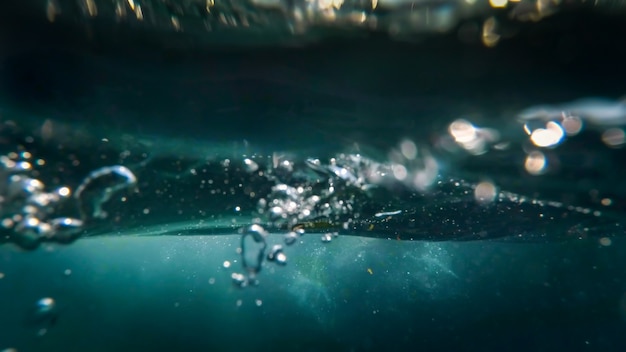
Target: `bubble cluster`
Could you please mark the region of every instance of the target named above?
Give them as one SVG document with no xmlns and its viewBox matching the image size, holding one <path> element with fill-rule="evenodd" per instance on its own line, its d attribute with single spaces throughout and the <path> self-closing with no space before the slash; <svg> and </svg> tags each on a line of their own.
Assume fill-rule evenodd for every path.
<svg viewBox="0 0 626 352">
<path fill-rule="evenodd" d="M 50 189 L 37 176 L 36 166 L 46 164 L 43 159 L 36 160 L 35 168 L 31 162 L 32 156 L 28 151 L 0 156 L 0 193 L 0 230 L 4 235 L 4 239 L 26 249 L 33 249 L 43 242 L 69 243 L 78 238 L 91 220 L 95 218 L 102 219 L 106 218 L 106 214 L 102 209 L 102 205 L 109 201 L 113 194 L 136 183 L 136 177 L 124 166 L 114 166 L 101 168 L 88 175 L 72 195 L 72 187 L 62 186 Z M 73 214 L 70 209 L 78 208 L 80 214 Z M 122 182 L 107 179 L 122 178 Z"/>
<path fill-rule="evenodd" d="M 626 122 L 626 104 L 622 101 L 615 101 L 607 99 L 587 98 L 561 104 L 533 106 L 523 110 L 518 115 L 518 119 L 523 125 L 523 130 L 527 134 L 533 149 L 529 151 L 525 167 L 528 173 L 532 175 L 542 175 L 551 170 L 545 150 L 554 149 L 563 143 L 569 138 L 579 135 L 586 129 L 601 131 L 601 141 L 610 148 L 621 148 L 625 142 L 623 126 Z"/>
</svg>

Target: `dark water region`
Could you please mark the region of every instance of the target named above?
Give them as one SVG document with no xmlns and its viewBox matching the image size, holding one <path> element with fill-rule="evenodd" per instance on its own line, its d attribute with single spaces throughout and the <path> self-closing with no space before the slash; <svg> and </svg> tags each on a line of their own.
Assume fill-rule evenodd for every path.
<svg viewBox="0 0 626 352">
<path fill-rule="evenodd" d="M 21 7 L 4 3 L 0 8 L 0 175 L 2 241 L 0 257 L 0 351 L 242 351 L 515 350 L 623 351 L 626 346 L 625 210 L 626 205 L 623 102 L 626 50 L 622 44 L 626 29 L 620 12 L 568 11 L 534 22 L 518 24 L 515 36 L 504 38 L 494 48 L 459 40 L 458 30 L 409 43 L 393 41 L 382 33 L 339 35 L 301 47 L 230 47 L 169 42 L 173 37 L 98 21 L 88 32 L 74 22 L 54 26 Z M 589 96 L 605 99 L 599 102 L 576 102 Z"/>
<path fill-rule="evenodd" d="M 462 43 L 456 32 L 426 37 L 418 43 L 395 42 L 378 33 L 370 33 L 363 37 L 330 39 L 300 48 L 272 47 L 216 49 L 212 46 L 171 47 L 158 35 L 96 22 L 87 32 L 79 24 L 54 25 L 30 15 L 8 9 L 3 13 L 15 15 L 4 21 L 3 51 L 2 70 L 2 98 L 9 104 L 42 116 L 73 122 L 86 122 L 127 132 L 185 137 L 215 141 L 247 140 L 252 143 L 288 149 L 317 148 L 322 144 L 334 148 L 355 142 L 387 148 L 396 143 L 398 130 L 413 137 L 430 138 L 433 130 L 445 127 L 448 120 L 466 114 L 488 120 L 509 121 L 521 109 L 537 104 L 566 102 L 586 96 L 618 98 L 622 95 L 625 51 L 620 43 L 625 34 L 622 18 L 584 10 L 551 16 L 538 23 L 516 24 L 517 35 L 502 41 L 495 48 L 486 48 L 478 41 Z M 467 19 L 468 23 L 479 23 L 479 19 Z"/>
</svg>

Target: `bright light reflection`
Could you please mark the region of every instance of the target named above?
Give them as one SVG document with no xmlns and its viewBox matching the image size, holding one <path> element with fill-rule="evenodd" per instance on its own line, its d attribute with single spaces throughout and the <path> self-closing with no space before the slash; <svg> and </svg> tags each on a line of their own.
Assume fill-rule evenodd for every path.
<svg viewBox="0 0 626 352">
<path fill-rule="evenodd" d="M 392 170 L 395 178 L 401 181 L 405 180 L 408 175 L 408 172 L 405 166 L 400 164 L 396 164 L 392 166 Z"/>
<path fill-rule="evenodd" d="M 487 128 L 480 128 L 476 127 L 469 121 L 462 119 L 457 119 L 449 125 L 448 129 L 450 134 L 454 139 L 456 143 L 469 152 L 475 155 L 479 155 L 485 153 L 487 148 L 488 143 L 496 142 L 499 138 L 499 135 L 497 131 Z"/>
<path fill-rule="evenodd" d="M 528 173 L 532 175 L 538 175 L 542 174 L 546 171 L 547 161 L 545 156 L 542 152 L 538 151 L 533 151 L 527 155 L 525 162 L 525 168 Z"/>
<path fill-rule="evenodd" d="M 614 148 L 619 148 L 623 146 L 626 141 L 626 136 L 624 130 L 617 128 L 611 128 L 604 131 L 601 138 L 604 143 L 608 146 Z"/>
<path fill-rule="evenodd" d="M 496 196 L 497 190 L 495 185 L 490 182 L 484 181 L 479 183 L 476 187 L 474 191 L 474 196 L 477 202 L 485 204 L 493 202 Z"/>
<path fill-rule="evenodd" d="M 562 126 L 555 122 L 551 121 L 546 124 L 546 128 L 540 128 L 533 131 L 530 138 L 533 143 L 534 144 L 539 147 L 549 147 L 554 146 L 560 143 L 564 137 L 565 133 Z"/>
<path fill-rule="evenodd" d="M 508 2 L 508 0 L 490 0 L 489 2 L 492 7 L 495 8 L 503 8 L 507 6 Z"/>
<path fill-rule="evenodd" d="M 561 124 L 561 125 L 565 132 L 568 136 L 572 136 L 576 135 L 581 132 L 583 125 L 582 121 L 579 117 L 575 116 L 568 116 L 564 114 L 563 113 L 563 118 Z"/>
<path fill-rule="evenodd" d="M 414 142 L 413 142 L 409 140 L 404 140 L 400 145 L 401 152 L 404 157 L 409 160 L 414 160 L 417 156 L 417 148 Z"/>
<path fill-rule="evenodd" d="M 498 43 L 500 39 L 500 34 L 496 33 L 497 25 L 496 19 L 493 17 L 488 18 L 483 24 L 482 31 L 482 40 L 483 44 L 487 47 L 494 47 Z"/>
<path fill-rule="evenodd" d="M 69 196 L 71 191 L 70 188 L 66 187 L 62 187 L 58 189 L 58 194 L 63 197 L 65 197 Z"/>
</svg>

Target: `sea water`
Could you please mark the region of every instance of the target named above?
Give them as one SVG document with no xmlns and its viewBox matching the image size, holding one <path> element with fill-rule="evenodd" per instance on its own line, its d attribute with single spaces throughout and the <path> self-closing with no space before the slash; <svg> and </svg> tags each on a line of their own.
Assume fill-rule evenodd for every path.
<svg viewBox="0 0 626 352">
<path fill-rule="evenodd" d="M 626 344 L 624 173 L 623 87 L 611 83 L 624 76 L 618 66 L 593 66 L 597 77 L 584 71 L 593 52 L 585 53 L 570 66 L 526 64 L 516 56 L 519 49 L 438 48 L 437 44 L 396 45 L 386 41 L 296 49 L 259 50 L 161 61 L 47 48 L 3 57 L 0 136 L 0 227 L 0 347 L 6 351 L 260 351 L 271 350 L 336 351 L 391 350 L 621 350 Z"/>
</svg>

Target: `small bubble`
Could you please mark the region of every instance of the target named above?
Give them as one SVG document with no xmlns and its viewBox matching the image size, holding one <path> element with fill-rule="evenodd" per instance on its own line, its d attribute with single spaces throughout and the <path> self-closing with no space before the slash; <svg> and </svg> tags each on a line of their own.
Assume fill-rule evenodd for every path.
<svg viewBox="0 0 626 352">
<path fill-rule="evenodd" d="M 231 265 L 230 261 L 224 261 L 223 263 L 223 267 L 225 268 L 229 268 Z"/>
<path fill-rule="evenodd" d="M 5 276 L 5 274 L 1 272 L 0 273 L 0 279 L 3 279 Z"/>
<path fill-rule="evenodd" d="M 236 305 L 237 307 L 241 307 L 243 302 L 242 301 L 241 299 L 240 299 L 236 301 Z"/>
<path fill-rule="evenodd" d="M 36 305 L 38 309 L 39 312 L 44 313 L 48 312 L 54 309 L 56 303 L 53 298 L 47 297 L 46 297 L 37 301 Z"/>
<path fill-rule="evenodd" d="M 256 299 L 255 302 L 256 306 L 259 307 L 263 304 L 262 300 L 260 299 Z"/>
<path fill-rule="evenodd" d="M 599 243 L 603 246 L 607 247 L 612 245 L 612 240 L 610 238 L 606 237 L 602 237 L 601 239 L 600 237 Z"/>
<path fill-rule="evenodd" d="M 608 147 L 618 148 L 623 146 L 626 140 L 626 134 L 623 129 L 616 128 L 612 128 L 603 132 L 602 136 L 602 140 Z"/>
<path fill-rule="evenodd" d="M 245 275 L 238 273 L 232 273 L 231 276 L 232 279 L 234 284 L 239 287 L 242 288 L 247 286 L 248 282 L 248 281 Z"/>
<path fill-rule="evenodd" d="M 258 164 L 252 160 L 247 158 L 243 160 L 245 161 L 244 162 L 246 171 L 251 173 L 257 171 L 259 168 Z"/>
<path fill-rule="evenodd" d="M 72 273 L 71 269 L 65 269 L 64 271 L 64 275 L 66 276 L 70 276 Z"/>
<path fill-rule="evenodd" d="M 29 170 L 33 167 L 32 166 L 29 162 L 23 161 L 21 162 L 20 162 L 16 165 L 22 170 Z"/>
<path fill-rule="evenodd" d="M 9 218 L 4 218 L 0 223 L 4 228 L 12 228 L 14 225 L 15 224 L 13 220 Z"/>
<path fill-rule="evenodd" d="M 292 231 L 284 235 L 284 241 L 286 245 L 293 245 L 297 240 L 299 236 L 296 232 Z"/>
<path fill-rule="evenodd" d="M 332 241 L 332 234 L 330 233 L 326 233 L 321 237 L 321 241 L 324 243 L 328 243 Z"/>
<path fill-rule="evenodd" d="M 211 286 L 212 285 L 215 283 L 215 278 L 209 278 L 208 282 Z"/>
<path fill-rule="evenodd" d="M 601 204 L 604 206 L 610 206 L 612 203 L 612 199 L 608 198 L 604 198 L 601 200 Z"/>
<path fill-rule="evenodd" d="M 281 245 L 274 245 L 270 251 L 267 256 L 268 261 L 275 261 L 277 264 L 282 265 L 286 265 L 287 263 L 287 256 L 284 254 L 283 249 Z"/>
<path fill-rule="evenodd" d="M 66 187 L 62 187 L 57 190 L 58 195 L 62 197 L 66 197 L 70 195 L 71 191 L 70 188 Z"/>
<path fill-rule="evenodd" d="M 497 194 L 497 190 L 495 185 L 490 182 L 484 181 L 479 183 L 476 187 L 474 191 L 474 195 L 475 199 L 478 203 L 485 204 L 492 203 L 495 199 Z"/>
<path fill-rule="evenodd" d="M 407 140 L 403 140 L 400 145 L 400 149 L 402 154 L 406 159 L 411 160 L 415 159 L 417 156 L 417 148 L 413 141 Z"/>
<path fill-rule="evenodd" d="M 538 175 L 542 174 L 546 172 L 547 163 L 547 159 L 543 153 L 539 151 L 531 151 L 527 156 L 525 162 L 525 168 L 528 173 L 532 175 Z"/>
</svg>

